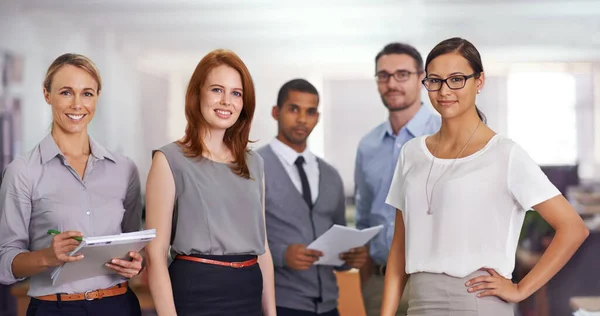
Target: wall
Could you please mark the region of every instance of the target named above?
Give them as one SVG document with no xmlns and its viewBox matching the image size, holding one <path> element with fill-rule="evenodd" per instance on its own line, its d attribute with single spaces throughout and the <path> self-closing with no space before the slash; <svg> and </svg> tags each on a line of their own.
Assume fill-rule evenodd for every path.
<svg viewBox="0 0 600 316">
<path fill-rule="evenodd" d="M 169 134 L 169 126 L 165 122 L 165 118 L 169 117 L 169 80 L 165 76 L 141 71 L 138 74 L 140 78 L 140 84 L 138 87 L 140 98 L 140 109 L 139 114 L 142 124 L 142 135 L 140 138 L 141 147 L 140 152 L 136 161 L 141 177 L 142 187 L 145 188 L 146 176 L 150 168 L 152 157 L 152 151 L 161 147 L 174 140 Z"/>
<path fill-rule="evenodd" d="M 325 80 L 324 93 L 327 98 L 324 108 L 331 114 L 325 122 L 326 132 L 324 136 L 325 156 L 341 173 L 347 195 L 353 194 L 354 181 L 353 177 L 356 149 L 360 138 L 387 118 L 387 114 L 381 102 L 374 80 L 369 78 L 338 79 Z M 600 131 L 600 67 L 596 64 L 593 73 L 591 65 L 566 64 L 566 66 L 536 65 L 531 66 L 538 70 L 542 68 L 555 71 L 565 71 L 574 75 L 576 86 L 577 149 L 579 154 L 579 173 L 583 181 L 597 180 L 600 175 L 599 150 L 598 136 Z M 477 104 L 487 117 L 488 125 L 498 133 L 507 135 L 508 126 L 507 113 L 507 76 L 511 67 L 492 67 L 481 94 L 477 98 Z M 535 117 L 528 118 L 533 128 L 538 124 L 544 123 L 544 112 Z M 429 100 L 424 90 L 421 97 L 425 104 L 430 107 Z M 555 126 L 561 128 L 560 121 Z"/>
<path fill-rule="evenodd" d="M 594 116 L 593 114 L 594 126 L 593 135 L 600 135 L 600 63 L 596 63 L 592 65 L 593 95 L 593 100 Z M 593 147 L 594 153 L 594 161 L 595 171 L 594 176 L 596 180 L 600 178 L 600 136 L 596 136 L 594 139 L 594 143 Z"/>
<path fill-rule="evenodd" d="M 322 96 L 320 104 L 320 121 L 309 138 L 308 145 L 316 155 L 324 157 L 324 121 L 326 117 L 323 92 L 323 75 L 311 68 L 305 68 L 286 65 L 267 64 L 246 62 L 244 56 L 240 55 L 241 59 L 245 61 L 254 81 L 256 98 L 256 107 L 249 140 L 255 141 L 249 145 L 256 149 L 268 144 L 277 134 L 277 124 L 271 115 L 272 106 L 276 104 L 278 91 L 285 82 L 295 78 L 304 78 L 313 84 Z M 169 134 L 172 139 L 177 139 L 182 136 L 185 128 L 185 120 L 184 109 L 186 88 L 195 66 L 190 64 L 186 70 L 173 71 L 168 74 L 169 80 Z M 199 56 L 197 63 L 204 56 Z"/>
<path fill-rule="evenodd" d="M 41 139 L 45 133 L 50 121 L 50 112 L 44 101 L 41 88 L 43 79 L 43 74 L 41 70 L 44 66 L 43 51 L 36 28 L 28 21 L 10 16 L 0 16 L 0 50 L 7 50 L 24 57 L 23 81 L 23 86 L 19 89 L 13 92 L 21 97 L 22 101 L 22 115 L 27 121 L 26 126 L 22 132 L 23 138 L 23 150 L 29 150 Z M 33 86 L 36 91 L 29 91 Z M 2 11 L 4 13 L 10 14 L 10 12 Z"/>
<path fill-rule="evenodd" d="M 327 132 L 325 136 L 325 144 L 328 161 L 337 168 L 341 175 L 344 183 L 345 192 L 347 196 L 352 195 L 354 190 L 354 170 L 357 147 L 361 138 L 376 126 L 380 124 L 387 119 L 387 111 L 381 101 L 374 79 L 353 79 L 349 80 L 328 80 L 325 85 L 325 91 L 329 100 L 328 104 L 330 116 L 326 123 Z"/>
<path fill-rule="evenodd" d="M 144 183 L 149 165 L 149 150 L 182 136 L 185 128 L 184 104 L 185 89 L 195 65 L 207 51 L 198 52 L 197 59 L 182 67 L 176 55 L 171 59 L 156 59 L 150 62 L 155 69 L 150 69 L 139 62 L 144 50 L 123 42 L 109 29 L 83 29 L 67 22 L 51 23 L 50 18 L 35 14 L 24 17 L 2 8 L 0 15 L 0 49 L 7 50 L 23 55 L 25 62 L 23 87 L 17 92 L 23 97 L 22 111 L 25 121 L 23 133 L 23 149 L 28 150 L 37 144 L 48 131 L 52 114 L 41 93 L 41 84 L 45 71 L 54 58 L 65 52 L 78 52 L 88 55 L 98 64 L 104 80 L 104 87 L 99 101 L 97 113 L 90 127 L 90 134 L 107 147 L 129 156 L 139 165 L 141 177 Z M 329 161 L 341 171 L 347 195 L 352 193 L 355 150 L 360 137 L 385 119 L 386 115 L 374 83 L 372 58 L 363 47 L 360 55 L 366 58 L 360 64 L 348 55 L 338 53 L 339 59 L 318 63 L 299 52 L 293 56 L 276 56 L 239 55 L 247 64 L 254 78 L 257 100 L 255 117 L 251 132 L 254 148 L 266 145 L 277 134 L 277 124 L 271 117 L 271 107 L 275 104 L 278 90 L 283 83 L 293 78 L 304 78 L 312 82 L 321 94 L 320 121 L 309 139 L 309 146 L 313 152 Z M 600 132 L 600 64 L 592 64 L 590 72 L 577 74 L 578 94 L 578 125 L 580 129 L 578 142 L 582 161 L 581 176 L 590 179 L 600 177 L 600 137 L 593 136 Z M 506 133 L 506 76 L 509 62 L 492 64 L 493 57 L 488 53 L 486 62 L 487 82 L 484 91 L 478 98 L 478 104 L 487 116 L 489 126 L 501 133 Z M 426 93 L 422 99 L 427 102 Z"/>
<path fill-rule="evenodd" d="M 89 57 L 98 65 L 103 81 L 103 87 L 97 106 L 97 111 L 89 129 L 89 134 L 106 147 L 126 155 L 137 161 L 141 154 L 141 143 L 137 141 L 141 138 L 142 132 L 139 117 L 139 105 L 138 77 L 133 59 L 121 53 L 114 36 L 109 32 L 89 32 L 63 21 L 59 23 L 45 23 L 34 15 L 30 18 L 6 16 L 0 18 L 0 50 L 7 50 L 22 55 L 24 59 L 24 81 L 22 86 L 16 93 L 22 97 L 23 135 L 23 151 L 29 151 L 47 134 L 52 120 L 50 106 L 45 103 L 42 91 L 42 83 L 47 69 L 54 59 L 63 53 L 70 52 L 83 54 Z"/>
</svg>

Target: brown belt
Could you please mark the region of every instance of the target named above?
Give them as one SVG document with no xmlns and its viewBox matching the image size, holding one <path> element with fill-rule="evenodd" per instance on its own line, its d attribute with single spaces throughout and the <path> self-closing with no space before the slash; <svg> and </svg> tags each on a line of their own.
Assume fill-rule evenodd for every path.
<svg viewBox="0 0 600 316">
<path fill-rule="evenodd" d="M 102 289 L 90 291 L 86 291 L 85 293 L 67 294 L 52 294 L 43 296 L 35 297 L 37 299 L 45 301 L 58 301 L 60 298 L 60 301 L 78 301 L 85 300 L 89 301 L 98 299 L 102 299 L 104 297 L 109 297 L 121 295 L 126 293 L 128 286 L 127 282 L 116 285 L 116 286 L 106 289 Z"/>
<path fill-rule="evenodd" d="M 248 267 L 256 264 L 257 262 L 257 258 L 241 262 L 227 262 L 208 259 L 200 258 L 189 256 L 182 255 L 178 255 L 177 254 L 176 259 L 191 261 L 208 264 L 223 266 L 234 268 L 239 268 Z"/>
</svg>

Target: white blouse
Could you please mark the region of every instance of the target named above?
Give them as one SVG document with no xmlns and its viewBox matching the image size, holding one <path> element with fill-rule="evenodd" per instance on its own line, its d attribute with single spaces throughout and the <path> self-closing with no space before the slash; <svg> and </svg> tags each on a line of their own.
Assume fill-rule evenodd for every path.
<svg viewBox="0 0 600 316">
<path fill-rule="evenodd" d="M 435 158 L 427 188 L 426 184 L 433 157 L 425 142 L 426 136 L 418 137 L 406 143 L 402 148 L 386 203 L 402 211 L 405 226 L 406 248 L 406 274 L 418 272 L 442 273 L 461 278 L 481 268 L 492 268 L 505 277 L 511 279 L 514 268 L 516 248 L 526 212 L 536 205 L 560 194 L 540 168 L 518 144 L 503 136 L 495 135 L 484 148 L 474 154 L 456 160 Z M 427 194 L 431 201 L 432 214 L 427 213 L 428 207 Z"/>
</svg>

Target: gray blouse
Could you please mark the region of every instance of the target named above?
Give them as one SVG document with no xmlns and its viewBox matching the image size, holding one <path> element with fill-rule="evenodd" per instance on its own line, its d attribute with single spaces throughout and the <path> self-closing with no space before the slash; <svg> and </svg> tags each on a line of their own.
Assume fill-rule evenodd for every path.
<svg viewBox="0 0 600 316">
<path fill-rule="evenodd" d="M 73 230 L 81 231 L 86 236 L 97 236 L 136 231 L 141 228 L 141 197 L 139 175 L 136 166 L 130 159 L 118 154 L 110 152 L 90 138 L 91 151 L 83 179 L 76 172 L 67 162 L 50 134 L 31 151 L 25 155 L 17 158 L 5 168 L 0 189 L 0 284 L 11 284 L 21 280 L 15 278 L 12 272 L 12 264 L 14 257 L 23 252 L 40 250 L 50 246 L 52 238 L 46 231 L 53 229 L 62 231 Z M 59 293 L 83 293 L 88 290 L 107 288 L 124 281 L 122 277 L 116 274 L 92 278 L 53 287 L 50 275 L 53 269 L 49 269 L 30 278 L 29 296 L 38 296 Z"/>
<path fill-rule="evenodd" d="M 264 166 L 262 158 L 257 153 L 252 151 L 246 154 L 251 179 L 245 179 L 233 173 L 228 164 L 216 162 L 205 158 L 191 158 L 185 157 L 180 146 L 174 142 L 159 149 L 167 159 L 174 177 L 176 189 L 176 196 L 174 208 L 174 222 L 175 234 L 171 250 L 179 254 L 234 255 L 244 254 L 259 255 L 265 253 L 265 233 L 263 209 L 263 178 Z"/>
</svg>

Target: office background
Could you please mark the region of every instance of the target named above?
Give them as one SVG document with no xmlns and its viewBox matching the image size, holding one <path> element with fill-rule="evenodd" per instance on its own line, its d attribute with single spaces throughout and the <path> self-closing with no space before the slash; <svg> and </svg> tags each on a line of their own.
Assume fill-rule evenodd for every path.
<svg viewBox="0 0 600 316">
<path fill-rule="evenodd" d="M 251 134 L 255 148 L 267 143 L 276 135 L 276 124 L 269 114 L 279 88 L 286 80 L 301 77 L 313 83 L 321 94 L 321 120 L 309 140 L 310 149 L 334 165 L 341 173 L 349 203 L 348 217 L 352 222 L 353 172 L 356 147 L 361 136 L 386 118 L 386 110 L 381 103 L 374 78 L 374 57 L 386 43 L 400 41 L 414 45 L 424 57 L 435 44 L 446 38 L 460 36 L 474 43 L 482 54 L 486 75 L 486 85 L 478 99 L 478 105 L 487 116 L 490 127 L 518 141 L 539 164 L 549 168 L 561 166 L 569 171 L 554 170 L 556 180 L 576 186 L 573 190 L 586 193 L 588 205 L 595 205 L 595 184 L 600 177 L 600 1 L 584 0 L 369 0 L 295 1 L 249 0 L 0 0 L 0 164 L 4 165 L 16 155 L 31 149 L 49 132 L 51 113 L 42 96 L 42 82 L 47 68 L 56 57 L 65 52 L 82 53 L 95 61 L 100 69 L 104 86 L 90 130 L 91 135 L 105 146 L 131 157 L 139 167 L 143 186 L 150 164 L 152 150 L 182 136 L 185 127 L 184 92 L 190 75 L 203 55 L 216 48 L 227 48 L 236 52 L 248 65 L 256 85 L 257 107 Z M 574 172 L 577 178 L 571 182 L 566 175 Z M 423 91 L 423 101 L 429 106 L 427 97 Z M 582 202 L 571 197 L 573 204 Z"/>
</svg>

